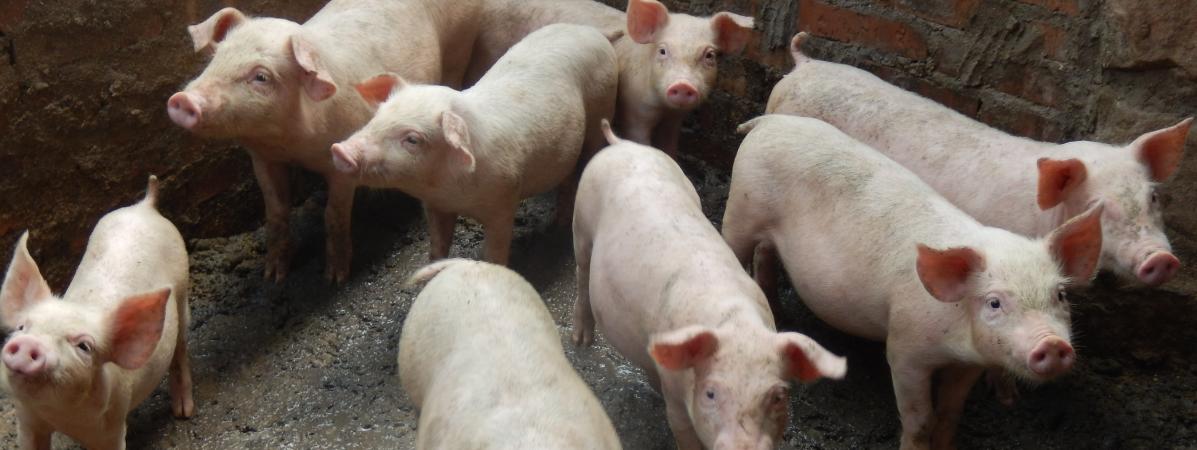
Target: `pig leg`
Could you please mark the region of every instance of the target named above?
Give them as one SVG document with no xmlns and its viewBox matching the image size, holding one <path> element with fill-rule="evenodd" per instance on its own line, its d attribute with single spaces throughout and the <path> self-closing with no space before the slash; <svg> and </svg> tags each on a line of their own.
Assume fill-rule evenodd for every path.
<svg viewBox="0 0 1197 450">
<path fill-rule="evenodd" d="M 329 191 L 325 214 L 326 240 L 326 261 L 325 278 L 332 283 L 338 284 L 347 280 L 350 271 L 352 256 L 351 216 L 356 186 L 352 181 L 337 177 L 328 178 Z"/>
<path fill-rule="evenodd" d="M 616 123 L 618 133 L 622 138 L 645 145 L 652 145 L 652 133 L 658 122 L 659 118 L 643 111 L 641 106 L 634 101 L 626 102 L 621 101 L 618 107 L 618 115 Z"/>
<path fill-rule="evenodd" d="M 557 191 L 556 208 L 554 225 L 564 228 L 569 228 L 573 215 L 574 199 L 576 195 L 578 178 L 576 175 L 572 174 L 559 184 Z"/>
<path fill-rule="evenodd" d="M 779 311 L 779 298 L 777 282 L 778 278 L 778 263 L 779 259 L 777 249 L 772 243 L 766 242 L 762 242 L 756 246 L 753 261 L 753 276 L 755 280 L 767 297 L 771 310 L 775 312 Z"/>
<path fill-rule="evenodd" d="M 581 237 L 579 233 L 575 232 L 574 245 L 577 263 L 576 267 L 577 293 L 573 311 L 573 327 L 572 342 L 579 347 L 589 347 L 593 341 L 595 321 L 590 301 L 589 279 L 590 275 L 591 244 L 588 239 Z"/>
<path fill-rule="evenodd" d="M 18 434 L 19 448 L 22 450 L 51 450 L 53 428 L 48 424 L 31 414 L 27 414 L 18 407 Z"/>
<path fill-rule="evenodd" d="M 430 252 L 430 261 L 435 261 L 446 258 L 449 254 L 457 218 L 457 214 L 443 212 L 430 207 L 426 202 L 424 206 L 425 213 L 429 228 Z"/>
<path fill-rule="evenodd" d="M 955 450 L 954 439 L 955 433 L 969 393 L 984 370 L 979 367 L 951 366 L 941 370 L 936 399 L 935 412 L 936 417 L 931 437 L 932 448 L 938 450 Z"/>
<path fill-rule="evenodd" d="M 263 195 L 266 211 L 266 236 L 267 252 L 264 277 L 277 283 L 286 278 L 292 252 L 289 224 L 290 204 L 291 198 L 289 179 L 289 168 L 283 164 L 267 161 L 250 152 L 255 175 Z"/>
<path fill-rule="evenodd" d="M 667 419 L 675 439 L 677 450 L 702 450 L 703 447 L 695 431 L 687 409 L 682 399 L 691 394 L 682 386 L 677 383 L 668 381 L 679 377 L 666 377 L 666 382 L 662 386 L 662 395 L 666 401 L 666 409 Z"/>
<path fill-rule="evenodd" d="M 485 229 L 484 244 L 484 257 L 487 262 L 506 266 L 508 263 L 514 225 L 514 217 L 516 210 L 516 205 L 499 212 L 487 219 L 483 224 Z"/>
<path fill-rule="evenodd" d="M 677 160 L 677 156 L 678 142 L 682 125 L 683 115 L 678 114 L 665 117 L 660 121 L 652 132 L 652 136 L 653 146 L 663 151 L 672 159 Z"/>
<path fill-rule="evenodd" d="M 172 401 L 172 411 L 175 417 L 182 418 L 188 418 L 192 416 L 194 411 L 194 404 L 192 396 L 192 383 L 187 344 L 187 333 L 190 317 L 187 296 L 185 291 L 176 296 L 177 314 L 179 321 L 175 349 L 169 372 L 170 384 L 170 394 Z"/>
<path fill-rule="evenodd" d="M 1014 380 L 1009 377 L 1000 369 L 991 369 L 986 372 L 986 382 L 994 391 L 994 393 L 1000 403 L 1007 407 L 1013 407 L 1019 396 L 1018 387 Z"/>
<path fill-rule="evenodd" d="M 930 432 L 934 421 L 932 402 L 930 393 L 931 383 L 931 371 L 917 365 L 911 361 L 909 355 L 905 358 L 896 355 L 892 345 L 887 353 L 891 368 L 896 401 L 902 425 L 902 432 L 900 448 L 903 450 L 928 449 L 930 444 Z"/>
</svg>

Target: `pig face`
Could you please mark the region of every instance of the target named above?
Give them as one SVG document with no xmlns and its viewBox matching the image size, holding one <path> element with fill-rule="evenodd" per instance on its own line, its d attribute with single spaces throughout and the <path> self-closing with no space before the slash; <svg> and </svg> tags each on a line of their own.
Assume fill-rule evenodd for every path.
<svg viewBox="0 0 1197 450">
<path fill-rule="evenodd" d="M 396 75 L 384 74 L 373 78 L 357 86 L 357 90 L 368 103 L 379 105 L 377 113 L 368 124 L 345 141 L 332 146 L 333 161 L 336 168 L 343 173 L 358 176 L 364 183 L 387 185 L 395 182 L 416 183 L 429 186 L 460 174 L 473 172 L 475 165 L 469 130 L 464 118 L 453 108 L 453 99 L 459 93 L 447 87 L 426 85 L 409 85 Z"/>
<path fill-rule="evenodd" d="M 85 303 L 65 302 L 53 296 L 26 248 L 27 233 L 21 237 L 0 293 L 0 310 L 3 325 L 12 333 L 0 352 L 3 368 L 0 373 L 18 397 L 51 401 L 55 398 L 77 399 L 88 394 L 98 381 L 102 366 L 109 361 L 130 370 L 142 367 L 150 358 L 162 334 L 166 309 L 171 290 L 164 288 L 126 298 L 114 311 L 105 311 Z"/>
<path fill-rule="evenodd" d="M 742 329 L 711 329 L 698 326 L 692 326 L 654 336 L 649 347 L 650 354 L 657 363 L 660 371 L 692 371 L 693 386 L 684 394 L 685 407 L 696 433 L 708 449 L 775 449 L 789 421 L 789 380 L 811 382 L 823 377 L 840 379 L 846 371 L 846 359 L 831 354 L 808 337 L 797 333 L 746 332 Z"/>
<path fill-rule="evenodd" d="M 1192 119 L 1187 119 L 1177 125 L 1143 135 L 1125 148 L 1117 148 L 1094 142 L 1074 142 L 1062 145 L 1062 153 L 1077 155 L 1077 158 L 1056 160 L 1044 158 L 1039 161 L 1040 182 L 1039 187 L 1040 207 L 1046 209 L 1062 203 L 1065 214 L 1072 214 L 1100 201 L 1106 205 L 1103 220 L 1104 245 L 1101 266 L 1126 278 L 1136 279 L 1149 286 L 1158 286 L 1169 280 L 1179 270 L 1180 262 L 1172 253 L 1169 241 L 1165 234 L 1158 186 L 1174 174 L 1183 154 L 1184 144 Z"/>
<path fill-rule="evenodd" d="M 313 101 L 323 101 L 336 93 L 336 86 L 323 66 L 312 44 L 301 35 L 299 24 L 285 20 L 269 18 L 248 19 L 234 8 L 224 8 L 203 23 L 189 27 L 196 51 L 214 51 L 212 60 L 199 77 L 189 83 L 184 90 L 171 96 L 167 104 L 168 114 L 177 125 L 203 136 L 219 138 L 239 137 L 268 138 L 287 137 L 285 127 L 299 120 L 301 96 L 307 96 Z"/>
<path fill-rule="evenodd" d="M 664 104 L 673 109 L 684 111 L 692 110 L 704 101 L 715 81 L 719 57 L 723 54 L 735 55 L 742 51 L 748 40 L 753 26 L 753 18 L 722 12 L 708 18 L 699 18 L 682 14 L 670 14 L 664 5 L 654 0 L 633 0 L 628 3 L 627 16 L 628 34 L 634 42 L 653 47 L 653 60 L 650 64 L 652 87 Z"/>
<path fill-rule="evenodd" d="M 961 336 L 961 340 L 970 340 L 973 348 L 986 365 L 999 365 L 1015 376 L 1031 382 L 1043 382 L 1066 373 L 1075 361 L 1075 353 L 1070 343 L 1070 309 L 1064 289 L 1072 282 L 1092 278 L 1100 257 L 1102 237 L 1101 224 L 1102 206 L 1098 204 L 1055 230 L 1043 241 L 1033 241 L 993 228 L 985 245 L 986 255 L 968 247 L 938 250 L 918 245 L 917 270 L 920 280 L 931 295 L 942 302 L 958 303 L 967 311 L 969 337 Z"/>
</svg>

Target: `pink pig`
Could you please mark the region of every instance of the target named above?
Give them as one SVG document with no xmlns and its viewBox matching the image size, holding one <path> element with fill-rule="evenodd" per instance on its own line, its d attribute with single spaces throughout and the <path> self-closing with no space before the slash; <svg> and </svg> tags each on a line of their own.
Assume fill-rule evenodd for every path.
<svg viewBox="0 0 1197 450">
<path fill-rule="evenodd" d="M 101 218 L 91 236 L 81 264 L 63 297 L 54 296 L 26 248 L 28 233 L 21 235 L 0 293 L 1 322 L 11 333 L 0 354 L 0 376 L 16 404 L 20 447 L 25 450 L 50 449 L 52 432 L 60 432 L 93 449 L 124 449 L 127 414 L 154 391 L 169 368 L 174 416 L 188 418 L 194 413 L 186 338 L 188 321 L 188 259 L 183 240 L 174 226 L 156 211 L 157 179 L 151 176 L 145 199 L 135 205 L 116 210 Z"/>
<path fill-rule="evenodd" d="M 332 160 L 346 176 L 368 186 L 397 188 L 423 201 L 429 225 L 432 261 L 446 257 L 449 251 L 458 214 L 474 218 L 485 226 L 484 256 L 490 263 L 507 264 L 516 210 L 521 200 L 563 185 L 558 191 L 558 222 L 566 224 L 573 199 L 573 179 L 580 154 L 584 159 L 602 147 L 599 120 L 610 117 L 614 107 L 617 82 L 614 51 L 607 38 L 593 28 L 567 24 L 556 24 L 535 31 L 515 46 L 474 86 L 462 92 L 444 86 L 412 85 L 394 75 L 382 75 L 357 86 L 362 96 L 380 105 L 376 117 L 347 140 L 332 146 Z"/>
<path fill-rule="evenodd" d="M 1030 236 L 1041 236 L 1100 201 L 1104 202 L 1103 224 L 1104 242 L 1101 267 L 1153 287 L 1166 283 L 1181 266 L 1166 236 L 1156 187 L 1177 172 L 1192 119 L 1185 119 L 1176 125 L 1142 135 L 1127 146 L 1113 146 L 1096 142 L 1080 141 L 1058 145 L 1012 136 L 973 120 L 943 106 L 889 84 L 864 71 L 846 65 L 814 60 L 802 54 L 800 47 L 807 34 L 798 33 L 790 46 L 797 67 L 773 89 L 766 111 L 819 118 L 857 138 L 910 169 L 957 206 L 983 223 Z"/>
<path fill-rule="evenodd" d="M 901 448 L 952 448 L 953 434 L 969 390 L 986 367 L 1001 367 L 1018 377 L 1038 384 L 1068 372 L 1077 357 L 1070 342 L 1070 314 L 1064 288 L 1093 277 L 1101 252 L 1101 202 L 1068 221 L 1040 240 L 982 225 L 944 199 L 910 171 L 826 123 L 815 119 L 782 115 L 767 115 L 741 125 L 741 131 L 750 130 L 736 155 L 722 233 L 741 262 L 755 265 L 754 274 L 768 293 L 775 294 L 776 261 L 779 257 L 801 299 L 816 315 L 834 327 L 857 336 L 885 342 L 902 426 Z M 933 405 L 932 380 L 938 372 L 940 381 Z"/>
<path fill-rule="evenodd" d="M 176 124 L 202 137 L 236 139 L 248 148 L 266 205 L 267 255 L 265 277 L 279 282 L 286 277 L 292 251 L 288 223 L 291 204 L 288 166 L 297 165 L 323 175 L 329 186 L 325 220 L 327 240 L 325 276 L 336 283 L 347 279 L 352 255 L 350 217 L 357 181 L 334 170 L 328 148 L 365 124 L 372 116 L 372 108 L 348 87 L 381 72 L 396 72 L 415 82 L 459 84 L 466 67 L 476 28 L 475 1 L 439 2 L 435 0 L 334 0 L 304 24 L 273 18 L 250 18 L 233 8 L 224 8 L 202 23 L 189 27 L 196 51 L 214 51 L 214 57 L 202 74 L 167 101 L 168 114 Z"/>
<path fill-rule="evenodd" d="M 572 23 L 593 26 L 607 34 L 624 30 L 627 36 L 614 42 L 620 69 L 619 99 L 614 126 L 631 140 L 663 149 L 672 156 L 676 156 L 677 141 L 683 118 L 707 99 L 715 84 L 720 55 L 738 55 L 749 42 L 754 22 L 752 18 L 722 11 L 706 19 L 683 14 L 671 14 L 663 4 L 654 0 L 630 0 L 626 15 L 613 8 L 589 0 L 487 0 L 479 37 L 468 79 L 478 76 L 512 45 L 525 35 L 545 25 L 553 23 Z"/>
<path fill-rule="evenodd" d="M 613 145 L 601 151 L 586 168 L 580 181 L 573 225 L 578 295 L 573 311 L 575 345 L 590 345 L 596 324 L 614 348 L 645 371 L 653 385 L 665 398 L 667 418 L 679 449 L 775 449 L 789 421 L 789 380 L 811 382 L 823 377 L 839 379 L 846 373 L 846 362 L 803 334 L 777 331 L 765 298 L 703 213 L 696 190 L 673 160 L 653 148 L 617 139 L 607 131 Z"/>
</svg>

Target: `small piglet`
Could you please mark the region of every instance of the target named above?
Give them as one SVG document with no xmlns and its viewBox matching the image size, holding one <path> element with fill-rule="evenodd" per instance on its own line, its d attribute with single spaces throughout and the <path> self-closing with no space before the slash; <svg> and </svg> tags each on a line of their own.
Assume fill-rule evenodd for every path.
<svg viewBox="0 0 1197 450">
<path fill-rule="evenodd" d="M 611 134 L 612 145 L 599 153 L 582 173 L 573 223 L 578 293 L 573 313 L 575 345 L 586 346 L 592 342 L 595 323 L 618 352 L 646 371 L 651 383 L 665 398 L 667 417 L 679 449 L 772 449 L 781 444 L 781 436 L 789 422 L 789 380 L 811 382 L 823 377 L 841 379 L 846 371 L 846 360 L 830 353 L 807 336 L 792 332 L 777 332 L 764 295 L 747 274 L 701 210 L 698 194 L 675 162 L 658 150 L 629 142 L 620 142 Z"/>
<path fill-rule="evenodd" d="M 871 146 L 911 170 L 957 206 L 985 224 L 1032 236 L 1040 236 L 1103 201 L 1104 246 L 1100 267 L 1150 286 L 1162 285 L 1181 267 L 1165 234 L 1161 207 L 1156 190 L 1157 185 L 1169 179 L 1179 166 L 1192 119 L 1186 119 L 1173 126 L 1142 135 L 1125 147 L 1080 140 L 1059 145 L 1016 137 L 977 122 L 946 107 L 882 81 L 868 72 L 846 65 L 814 60 L 801 53 L 801 45 L 808 35 L 799 32 L 790 43 L 796 66 L 773 90 L 766 111 L 819 118 Z"/>
<path fill-rule="evenodd" d="M 675 157 L 678 137 L 684 116 L 707 100 L 715 84 L 720 56 L 740 54 L 752 36 L 753 18 L 725 12 L 702 18 L 684 14 L 671 14 L 663 4 L 654 0 L 632 0 L 628 2 L 626 15 L 613 8 L 588 0 L 485 0 L 484 16 L 470 71 L 474 73 L 489 66 L 509 47 L 531 31 L 551 23 L 572 23 L 593 26 L 607 33 L 623 31 L 627 35 L 615 42 L 620 71 L 619 97 L 615 127 L 631 140 L 645 144 L 652 144 Z"/>
<path fill-rule="evenodd" d="M 799 296 L 814 313 L 834 327 L 857 336 L 885 342 L 902 428 L 901 448 L 951 448 L 957 422 L 971 387 L 986 367 L 999 367 L 1029 382 L 1044 382 L 1067 372 L 1076 358 L 1070 340 L 1070 314 L 1064 288 L 1093 277 L 1101 253 L 1101 202 L 1068 221 L 1040 240 L 982 225 L 952 205 L 910 171 L 818 119 L 769 114 L 740 126 L 749 131 L 736 156 L 722 232 L 741 263 L 755 262 L 757 280 L 773 294 L 776 258 L 780 257 Z M 933 396 L 931 379 L 938 371 L 939 389 Z"/>
<path fill-rule="evenodd" d="M 169 369 L 173 412 L 176 417 L 191 417 L 194 409 L 186 336 L 188 321 L 188 256 L 182 239 L 175 227 L 157 212 L 158 180 L 151 175 L 146 196 L 140 203 L 114 211 L 101 218 L 91 236 L 84 257 L 63 297 L 54 296 L 26 248 L 28 233 L 21 235 L 0 293 L 0 322 L 11 333 L 0 354 L 3 365 L 0 376 L 16 405 L 20 449 L 50 449 L 52 432 L 61 432 L 89 449 L 124 449 L 127 414 L 153 392 Z"/>
<path fill-rule="evenodd" d="M 464 92 L 433 85 L 410 85 L 395 74 L 380 75 L 357 86 L 364 99 L 380 104 L 377 115 L 351 138 L 332 146 L 332 160 L 340 171 L 367 186 L 397 188 L 423 201 L 429 225 L 432 261 L 448 256 L 457 215 L 461 213 L 485 225 L 485 259 L 498 264 L 507 264 L 516 210 L 522 199 L 550 190 L 566 181 L 558 196 L 558 222 L 567 222 L 573 198 L 572 180 L 580 154 L 589 155 L 600 149 L 603 141 L 599 121 L 612 116 L 617 86 L 615 54 L 607 38 L 591 27 L 557 24 L 537 30 L 513 47 L 477 84 Z"/>
<path fill-rule="evenodd" d="M 556 325 L 536 290 L 518 274 L 502 266 L 481 262 L 456 259 L 437 262 L 418 271 L 408 283 L 427 282 L 406 317 L 399 345 L 399 374 L 405 390 L 419 409 L 417 449 L 620 449 L 619 439 L 601 404 L 565 357 Z"/>
<path fill-rule="evenodd" d="M 352 258 L 351 217 L 356 181 L 335 171 L 328 154 L 329 146 L 343 139 L 369 121 L 373 111 L 349 86 L 382 72 L 396 72 L 415 82 L 460 84 L 476 33 L 477 1 L 406 0 L 333 0 L 304 24 L 268 17 L 251 18 L 228 6 L 201 23 L 188 28 L 196 51 L 213 52 L 213 58 L 202 73 L 167 100 L 168 115 L 179 126 L 204 138 L 235 139 L 248 149 L 265 202 L 267 253 L 264 277 L 278 282 L 286 277 L 293 251 L 288 223 L 291 205 L 290 166 L 297 165 L 322 175 L 328 183 L 328 199 L 325 211 L 326 241 L 326 278 L 341 283 L 348 277 Z"/>
</svg>

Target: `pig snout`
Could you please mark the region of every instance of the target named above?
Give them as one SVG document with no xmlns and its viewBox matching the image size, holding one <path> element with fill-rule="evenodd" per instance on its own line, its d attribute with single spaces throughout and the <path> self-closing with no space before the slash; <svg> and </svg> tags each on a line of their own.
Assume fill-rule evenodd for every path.
<svg viewBox="0 0 1197 450">
<path fill-rule="evenodd" d="M 1075 353 L 1071 345 L 1067 341 L 1053 336 L 1042 339 L 1033 349 L 1028 356 L 1028 366 L 1035 374 L 1047 378 L 1055 377 L 1067 372 L 1072 366 L 1075 360 Z"/>
<path fill-rule="evenodd" d="M 53 356 L 39 340 L 28 336 L 18 336 L 10 340 L 3 349 L 2 361 L 7 368 L 18 374 L 26 376 L 35 376 L 43 374 L 53 360 Z"/>
<path fill-rule="evenodd" d="M 193 130 L 202 119 L 203 99 L 187 92 L 177 92 L 168 99 L 167 107 L 170 118 L 178 125 L 188 130 Z"/>
<path fill-rule="evenodd" d="M 1180 267 L 1180 261 L 1172 253 L 1165 251 L 1162 251 L 1152 254 L 1142 262 L 1136 270 L 1136 275 L 1140 281 L 1149 286 L 1155 287 L 1163 284 L 1168 281 L 1173 277 Z"/>
<path fill-rule="evenodd" d="M 332 145 L 331 150 L 333 160 L 335 168 L 340 172 L 350 174 L 355 173 L 359 170 L 359 165 L 356 156 L 358 153 L 353 146 L 348 143 L 337 143 Z"/>
<path fill-rule="evenodd" d="M 690 109 L 696 106 L 700 99 L 699 93 L 696 87 L 688 81 L 677 81 L 668 86 L 666 98 L 669 103 L 675 107 L 681 109 Z"/>
</svg>

